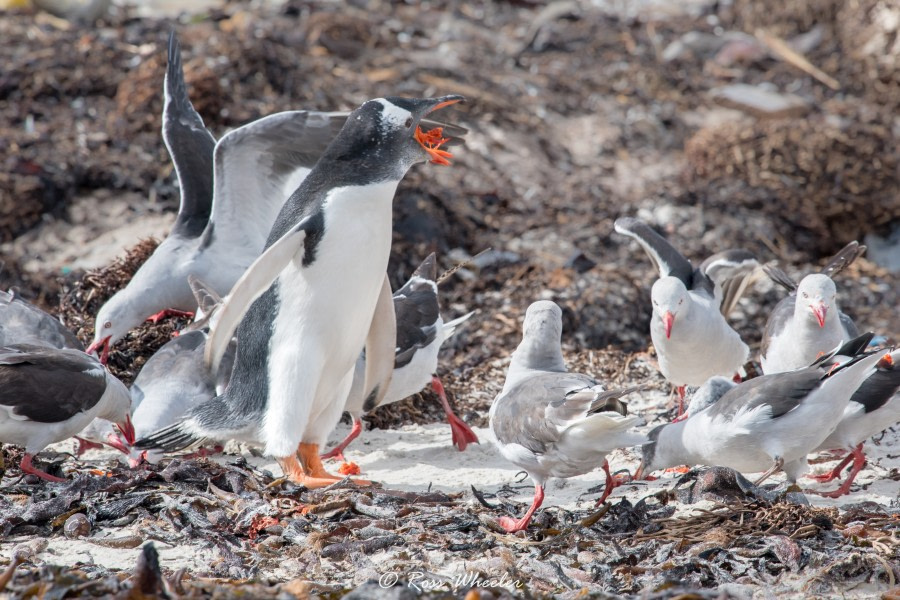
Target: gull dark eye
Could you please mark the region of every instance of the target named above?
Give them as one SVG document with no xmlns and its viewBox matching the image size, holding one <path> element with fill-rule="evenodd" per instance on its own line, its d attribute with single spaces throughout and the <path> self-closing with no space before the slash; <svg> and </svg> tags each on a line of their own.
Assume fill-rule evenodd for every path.
<svg viewBox="0 0 900 600">
<path fill-rule="evenodd" d="M 804 299 L 808 298 L 808 295 L 805 291 L 804 293 L 803 291 L 802 296 Z"/>
<path fill-rule="evenodd" d="M 108 321 L 104 323 L 104 328 L 107 329 L 111 328 L 112 324 L 110 321 Z"/>
<path fill-rule="evenodd" d="M 410 117 L 406 120 L 405 125 L 405 127 L 408 128 L 412 126 L 413 121 L 412 117 Z"/>
</svg>

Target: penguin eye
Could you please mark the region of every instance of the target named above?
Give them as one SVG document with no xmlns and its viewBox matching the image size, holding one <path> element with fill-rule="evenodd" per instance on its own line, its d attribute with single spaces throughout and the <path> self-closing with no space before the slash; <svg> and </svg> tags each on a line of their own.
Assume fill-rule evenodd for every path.
<svg viewBox="0 0 900 600">
<path fill-rule="evenodd" d="M 408 128 L 412 126 L 413 121 L 412 117 L 410 117 L 406 120 L 405 125 L 405 127 Z"/>
<path fill-rule="evenodd" d="M 104 329 L 108 329 L 111 328 L 112 324 L 110 321 L 106 321 L 104 325 Z"/>
</svg>

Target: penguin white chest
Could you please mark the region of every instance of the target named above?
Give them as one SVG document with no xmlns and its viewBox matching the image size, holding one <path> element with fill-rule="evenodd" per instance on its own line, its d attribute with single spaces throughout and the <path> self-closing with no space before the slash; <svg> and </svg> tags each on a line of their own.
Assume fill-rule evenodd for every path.
<svg viewBox="0 0 900 600">
<path fill-rule="evenodd" d="M 311 265 L 301 265 L 291 262 L 279 276 L 277 282 L 278 302 L 269 349 L 269 411 L 265 422 L 267 452 L 276 456 L 292 445 L 295 449 L 312 415 L 317 414 L 340 393 L 341 384 L 352 368 L 364 345 L 388 263 L 392 233 L 392 200 L 398 182 L 389 182 L 375 185 L 337 188 L 329 193 L 323 206 L 324 227 L 314 247 Z"/>
</svg>

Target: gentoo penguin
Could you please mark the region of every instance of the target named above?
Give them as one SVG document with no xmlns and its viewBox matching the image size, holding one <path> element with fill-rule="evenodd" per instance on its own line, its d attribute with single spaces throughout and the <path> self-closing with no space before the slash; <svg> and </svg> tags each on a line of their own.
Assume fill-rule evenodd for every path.
<svg viewBox="0 0 900 600">
<path fill-rule="evenodd" d="M 236 438 L 264 444 L 266 454 L 276 457 L 287 477 L 309 487 L 323 487 L 340 479 L 324 471 L 318 450 L 338 421 L 352 381 L 354 363 L 365 345 L 367 357 L 365 406 L 377 406 L 387 390 L 393 368 L 393 349 L 396 339 L 395 317 L 386 272 L 392 234 L 392 200 L 398 184 L 412 165 L 429 160 L 446 164 L 449 153 L 439 148 L 445 141 L 439 129 L 423 132 L 418 125 L 427 114 L 464 99 L 459 95 L 432 99 L 382 98 L 368 101 L 351 113 L 342 129 L 278 215 L 267 242 L 267 249 L 238 281 L 225 300 L 208 339 L 206 357 L 214 371 L 236 327 L 238 349 L 229 385 L 223 394 L 193 409 L 184 421 L 137 442 L 139 448 L 181 449 L 207 437 L 218 439 Z"/>
<path fill-rule="evenodd" d="M 0 291 L 0 346 L 12 344 L 31 344 L 59 348 L 67 348 L 79 350 L 83 350 L 83 346 L 73 333 L 69 330 L 56 318 L 17 296 L 14 290 L 7 292 Z"/>
<path fill-rule="evenodd" d="M 444 341 L 453 335 L 457 327 L 472 316 L 472 312 L 446 323 L 441 318 L 438 291 L 436 255 L 432 253 L 420 265 L 405 284 L 393 294 L 393 302 L 397 333 L 396 346 L 393 353 L 394 370 L 389 387 L 381 404 L 385 405 L 399 401 L 418 393 L 430 383 L 439 397 L 451 428 L 452 442 L 461 452 L 470 443 L 478 443 L 477 437 L 468 425 L 453 413 L 442 383 L 436 372 L 439 349 Z M 344 460 L 343 451 L 362 431 L 361 417 L 364 413 L 365 396 L 363 387 L 365 378 L 366 356 L 362 353 L 356 363 L 351 390 L 345 402 L 344 410 L 349 413 L 353 421 L 352 429 L 345 439 L 322 457 Z"/>
<path fill-rule="evenodd" d="M 223 296 L 261 251 L 273 222 L 284 201 L 308 172 L 332 136 L 331 114 L 302 111 L 288 111 L 262 118 L 229 133 L 217 143 L 190 102 L 183 75 L 179 46 L 173 32 L 169 41 L 169 60 L 165 80 L 165 99 L 163 117 L 163 138 L 175 166 L 181 193 L 179 212 L 170 234 L 139 269 L 127 286 L 110 298 L 100 309 L 95 320 L 95 335 L 88 352 L 99 352 L 102 362 L 106 360 L 111 345 L 149 317 L 165 313 L 192 313 L 197 307 L 186 277 L 192 274 L 199 276 Z"/>
<path fill-rule="evenodd" d="M 643 446 L 643 458 L 635 477 L 660 469 L 681 464 L 723 466 L 743 472 L 766 472 L 754 483 L 758 485 L 772 474 L 783 469 L 789 481 L 794 482 L 807 468 L 805 457 L 822 443 L 836 427 L 852 396 L 876 370 L 881 357 L 879 353 L 864 354 L 864 350 L 872 337 L 871 333 L 850 341 L 820 358 L 813 366 L 784 373 L 765 375 L 746 381 L 728 390 L 712 405 L 683 421 L 657 427 L 649 433 L 650 442 Z"/>
<path fill-rule="evenodd" d="M 767 274 L 777 283 L 789 291 L 789 295 L 778 303 L 767 321 L 760 352 L 760 359 L 763 372 L 767 374 L 789 371 L 803 367 L 841 343 L 858 336 L 858 329 L 850 318 L 840 311 L 836 298 L 836 287 L 832 277 L 854 261 L 867 249 L 854 240 L 830 260 L 821 272 L 807 275 L 797 284 L 783 271 L 771 266 L 764 267 Z"/>
<path fill-rule="evenodd" d="M 712 255 L 697 268 L 667 241 L 642 221 L 632 218 L 621 218 L 615 221 L 615 231 L 638 241 L 658 269 L 659 277 L 651 288 L 652 314 L 650 326 L 653 344 L 657 354 L 660 370 L 666 379 L 676 387 L 679 395 L 679 415 L 684 412 L 683 403 L 686 386 L 699 386 L 715 375 L 729 376 L 737 374 L 748 358 L 749 348 L 724 318 L 736 305 L 747 286 L 758 276 L 759 264 L 752 254 L 744 250 L 729 250 Z"/>
<path fill-rule="evenodd" d="M 627 416 L 627 407 L 619 398 L 640 388 L 609 390 L 588 375 L 567 372 L 561 349 L 562 310 L 551 301 L 540 301 L 529 305 L 524 320 L 522 341 L 513 354 L 503 389 L 492 404 L 490 411 L 490 427 L 496 438 L 496 444 L 503 457 L 528 473 L 536 486 L 532 505 L 520 520 L 504 516 L 499 524 L 510 533 L 525 529 L 544 499 L 544 486 L 550 477 L 566 478 L 587 473 L 602 465 L 607 477 L 606 488 L 598 503 L 604 502 L 617 483 L 610 474 L 606 456 L 613 449 L 645 443 L 646 437 L 630 429 L 641 421 L 637 416 Z"/>
<path fill-rule="evenodd" d="M 94 358 L 78 350 L 60 349 L 24 344 L 0 347 L 0 442 L 23 446 L 26 453 L 20 465 L 23 472 L 33 474 L 49 481 L 65 481 L 37 469 L 32 464 L 32 457 L 48 445 L 76 435 L 96 417 L 116 422 L 121 434 L 130 442 L 134 442 L 134 432 L 130 419 L 131 398 L 128 389 Z"/>
</svg>

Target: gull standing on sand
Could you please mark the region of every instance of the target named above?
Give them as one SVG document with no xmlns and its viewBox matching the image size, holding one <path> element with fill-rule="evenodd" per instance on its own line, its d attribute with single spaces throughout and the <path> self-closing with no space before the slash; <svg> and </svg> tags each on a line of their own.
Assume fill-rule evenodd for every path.
<svg viewBox="0 0 900 600">
<path fill-rule="evenodd" d="M 405 284 L 392 295 L 397 331 L 397 339 L 393 357 L 394 369 L 390 384 L 380 405 L 397 402 L 418 393 L 430 383 L 439 397 L 451 428 L 452 442 L 462 452 L 469 443 L 478 443 L 477 437 L 468 425 L 453 413 L 441 381 L 436 372 L 439 351 L 443 342 L 454 334 L 457 327 L 472 316 L 472 312 L 446 323 L 441 318 L 438 292 L 436 256 L 433 252 L 420 265 Z M 363 353 L 356 362 L 352 386 L 344 407 L 353 420 L 352 429 L 345 439 L 322 457 L 344 460 L 343 451 L 362 431 L 361 416 L 377 407 L 366 406 L 363 388 L 365 373 L 366 357 Z"/>
<path fill-rule="evenodd" d="M 23 446 L 26 453 L 20 464 L 22 471 L 55 482 L 66 481 L 35 468 L 32 464 L 32 457 L 49 445 L 76 435 L 97 417 L 115 422 L 122 435 L 130 442 L 134 442 L 134 432 L 130 419 L 131 398 L 128 389 L 96 359 L 78 350 L 53 348 L 22 344 L 0 347 L 0 442 Z"/>
<path fill-rule="evenodd" d="M 642 444 L 647 437 L 630 429 L 641 420 L 635 416 L 627 416 L 627 406 L 618 398 L 641 388 L 609 390 L 587 375 L 567 372 L 561 349 L 562 310 L 551 301 L 538 301 L 528 307 L 523 325 L 523 338 L 512 357 L 503 389 L 490 408 L 490 427 L 495 436 L 498 449 L 503 457 L 528 473 L 536 486 L 532 505 L 521 519 L 502 517 L 499 524 L 510 533 L 525 529 L 543 501 L 545 484 L 550 477 L 566 478 L 588 473 L 601 464 L 606 474 L 606 487 L 598 505 L 606 499 L 617 484 L 609 471 L 606 455 L 614 449 Z"/>
<path fill-rule="evenodd" d="M 783 469 L 789 481 L 794 481 L 807 470 L 805 456 L 819 446 L 835 428 L 854 393 L 874 373 L 881 358 L 878 353 L 862 354 L 873 334 L 866 334 L 820 358 L 814 366 L 790 372 L 761 376 L 742 383 L 725 392 L 714 404 L 683 421 L 657 427 L 649 433 L 650 442 L 642 446 L 643 458 L 635 477 L 657 470 L 681 464 L 723 466 L 747 473 L 766 471 L 755 483 L 760 484 L 772 474 Z"/>
<path fill-rule="evenodd" d="M 386 272 L 392 236 L 392 202 L 397 186 L 411 166 L 427 160 L 445 165 L 450 154 L 439 147 L 447 141 L 438 129 L 423 132 L 419 126 L 426 115 L 464 99 L 460 96 L 425 99 L 385 98 L 370 100 L 354 111 L 309 175 L 284 205 L 270 234 L 265 251 L 235 285 L 218 313 L 207 343 L 206 360 L 215 373 L 223 353 L 237 327 L 237 352 L 229 386 L 222 394 L 190 411 L 184 421 L 137 442 L 137 448 L 181 449 L 204 439 L 238 439 L 265 444 L 265 453 L 276 458 L 288 478 L 307 487 L 323 487 L 340 480 L 323 469 L 318 450 L 339 420 L 353 377 L 354 364 L 365 345 L 367 360 L 364 393 L 367 403 L 378 405 L 387 390 L 393 369 L 393 351 L 396 341 L 394 310 Z"/>
<path fill-rule="evenodd" d="M 821 482 L 827 482 L 840 477 L 842 469 L 853 460 L 851 471 L 844 483 L 837 489 L 829 492 L 814 492 L 820 495 L 831 497 L 837 497 L 849 493 L 852 482 L 865 465 L 865 455 L 862 449 L 866 440 L 900 421 L 900 350 L 895 350 L 883 355 L 875 367 L 875 371 L 862 383 L 853 395 L 836 428 L 814 451 L 841 449 L 848 450 L 849 454 L 829 473 L 811 477 Z"/>
<path fill-rule="evenodd" d="M 686 386 L 698 387 L 714 375 L 729 376 L 737 374 L 748 358 L 749 349 L 725 318 L 735 306 L 747 287 L 758 275 L 759 263 L 750 252 L 743 250 L 729 250 L 712 255 L 697 268 L 667 241 L 642 221 L 632 218 L 621 218 L 615 221 L 615 231 L 638 241 L 656 266 L 660 275 L 651 288 L 652 311 L 651 336 L 661 371 L 665 378 L 677 388 L 679 399 L 679 415 L 684 412 L 683 403 Z"/>
<path fill-rule="evenodd" d="M 854 240 L 833 257 L 821 272 L 805 276 L 798 286 L 786 273 L 772 266 L 763 267 L 768 275 L 777 283 L 788 290 L 790 294 L 776 305 L 766 325 L 760 353 L 762 371 L 767 374 L 790 371 L 807 365 L 842 342 L 857 337 L 858 331 L 852 320 L 839 309 L 836 298 L 836 287 L 832 277 L 850 264 L 866 250 Z"/>
</svg>

